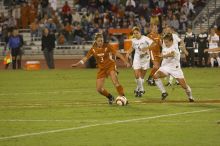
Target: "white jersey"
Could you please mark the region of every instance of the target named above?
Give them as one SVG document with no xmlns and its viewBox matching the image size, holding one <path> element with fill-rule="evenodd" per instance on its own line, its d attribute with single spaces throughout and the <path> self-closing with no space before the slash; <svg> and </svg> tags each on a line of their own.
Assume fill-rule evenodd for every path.
<svg viewBox="0 0 220 146">
<path fill-rule="evenodd" d="M 146 53 L 141 52 L 143 51 L 141 50 L 149 46 L 153 43 L 153 39 L 152 41 L 151 39 L 147 37 L 142 35 L 140 39 L 133 38 L 132 41 L 132 47 L 135 51 L 135 54 L 141 55 Z M 149 54 L 149 51 L 145 52 Z"/>
<path fill-rule="evenodd" d="M 208 39 L 208 40 L 212 40 L 209 42 L 209 49 L 218 48 L 219 37 L 216 33 L 214 36 L 210 36 L 209 34 Z M 216 43 L 216 41 L 217 41 L 217 42 Z"/>
<path fill-rule="evenodd" d="M 157 70 L 162 72 L 166 75 L 170 75 L 174 77 L 175 78 L 184 78 L 184 77 L 180 64 L 180 53 L 178 49 L 178 46 L 175 44 L 174 43 L 171 47 L 167 48 L 168 47 L 163 47 L 162 52 L 163 55 L 167 54 L 173 51 L 174 51 L 174 56 L 172 57 L 163 58 L 161 66 L 161 67 Z"/>
<path fill-rule="evenodd" d="M 133 38 L 132 41 L 132 47 L 135 51 L 135 53 L 133 63 L 133 68 L 136 69 L 141 69 L 141 68 L 145 70 L 149 68 L 150 66 L 150 57 L 149 50 L 148 50 L 145 52 L 143 52 L 143 49 L 150 46 L 153 42 L 153 40 L 151 40 L 151 39 L 147 37 L 142 35 L 140 39 Z"/>
<path fill-rule="evenodd" d="M 161 67 L 162 66 L 167 66 L 171 68 L 175 67 L 176 68 L 177 66 L 180 67 L 180 51 L 179 53 L 178 48 L 176 44 L 173 44 L 171 47 L 167 48 L 168 47 L 163 47 L 162 52 L 163 55 L 165 55 L 169 53 L 174 52 L 175 56 L 174 54 L 174 57 L 171 57 L 163 58 L 162 63 Z"/>
</svg>

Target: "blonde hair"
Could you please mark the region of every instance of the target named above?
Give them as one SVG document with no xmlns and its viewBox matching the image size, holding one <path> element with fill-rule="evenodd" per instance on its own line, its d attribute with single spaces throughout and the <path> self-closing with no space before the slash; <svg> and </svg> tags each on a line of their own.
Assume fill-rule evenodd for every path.
<svg viewBox="0 0 220 146">
<path fill-rule="evenodd" d="M 103 38 L 103 34 L 101 33 L 96 33 L 95 36 L 95 40 L 97 40 L 99 38 Z"/>
<path fill-rule="evenodd" d="M 140 28 L 136 26 L 132 28 L 132 33 L 135 31 L 139 31 L 140 33 Z"/>
</svg>

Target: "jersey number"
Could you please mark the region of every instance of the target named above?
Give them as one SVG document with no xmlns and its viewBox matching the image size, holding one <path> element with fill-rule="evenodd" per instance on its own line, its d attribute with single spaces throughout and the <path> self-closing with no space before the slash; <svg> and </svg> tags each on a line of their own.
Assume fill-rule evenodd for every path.
<svg viewBox="0 0 220 146">
<path fill-rule="evenodd" d="M 100 62 L 103 62 L 104 60 L 104 58 L 102 57 L 100 57 Z"/>
</svg>

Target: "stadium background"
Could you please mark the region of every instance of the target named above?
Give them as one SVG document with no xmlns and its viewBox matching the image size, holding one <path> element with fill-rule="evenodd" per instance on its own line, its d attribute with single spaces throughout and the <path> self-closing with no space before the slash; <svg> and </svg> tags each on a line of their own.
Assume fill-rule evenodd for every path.
<svg viewBox="0 0 220 146">
<path fill-rule="evenodd" d="M 55 57 L 55 64 L 57 68 L 69 68 L 72 62 L 72 59 L 80 59 L 91 46 L 94 34 L 97 32 L 103 32 L 106 41 L 111 42 L 118 43 L 118 48 L 122 52 L 124 52 L 124 40 L 130 38 L 129 30 L 134 26 L 141 26 L 142 34 L 147 35 L 149 31 L 149 27 L 151 23 L 159 25 L 159 32 L 161 33 L 166 25 L 172 26 L 183 39 L 187 26 L 192 26 L 194 34 L 198 34 L 201 25 L 208 33 L 209 28 L 216 27 L 216 31 L 219 35 L 220 1 L 218 0 L 164 0 L 81 0 L 31 0 L 27 1 L 23 0 L 1 0 L 0 2 L 1 10 L 0 23 L 1 29 L 0 33 L 1 39 L 0 48 L 2 51 L 5 46 L 5 39 L 9 31 L 13 28 L 18 28 L 21 35 L 23 36 L 25 43 L 23 47 L 23 69 L 24 65 L 27 60 L 40 60 L 42 69 L 46 67 L 41 49 L 41 40 L 42 30 L 45 26 L 56 35 L 57 41 L 56 49 L 54 51 Z M 2 62 L 0 68 L 3 68 Z M 1 60 L 3 57 L 1 52 L 1 54 Z M 197 48 L 195 52 L 197 54 Z"/>
</svg>

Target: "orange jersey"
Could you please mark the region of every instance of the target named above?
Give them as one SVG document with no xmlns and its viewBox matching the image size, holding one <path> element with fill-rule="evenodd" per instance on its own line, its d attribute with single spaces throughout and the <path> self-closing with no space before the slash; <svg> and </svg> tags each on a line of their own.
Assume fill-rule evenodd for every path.
<svg viewBox="0 0 220 146">
<path fill-rule="evenodd" d="M 96 60 L 96 62 L 99 68 L 102 69 L 106 69 L 113 65 L 115 66 L 115 62 L 112 58 L 112 54 L 116 54 L 116 50 L 112 49 L 112 47 L 108 44 L 104 44 L 102 48 L 92 47 L 89 51 L 86 56 L 86 58 L 91 58 L 89 57 L 94 56 Z"/>
<path fill-rule="evenodd" d="M 159 57 L 161 53 L 160 54 L 161 50 L 161 44 L 160 46 L 161 42 L 161 37 L 158 33 L 154 33 L 152 32 L 148 34 L 148 37 L 152 39 L 153 41 L 157 43 L 157 45 L 155 47 L 151 48 L 150 53 L 152 62 L 153 61 L 160 62 L 161 60 L 161 58 Z"/>
<path fill-rule="evenodd" d="M 160 45 L 161 41 L 161 37 L 158 33 L 154 33 L 152 32 L 147 35 L 147 36 L 155 42 L 157 43 L 157 47 L 156 45 L 153 49 L 152 47 L 152 51 L 159 52 L 160 52 L 160 47 L 161 49 Z"/>
</svg>

